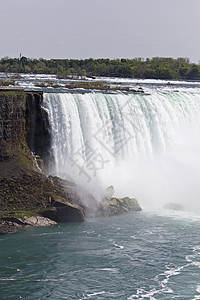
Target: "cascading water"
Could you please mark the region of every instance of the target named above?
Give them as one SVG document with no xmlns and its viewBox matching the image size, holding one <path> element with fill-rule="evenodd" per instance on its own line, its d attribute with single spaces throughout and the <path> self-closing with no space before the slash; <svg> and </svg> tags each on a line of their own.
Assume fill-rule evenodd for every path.
<svg viewBox="0 0 200 300">
<path fill-rule="evenodd" d="M 170 85 L 165 83 L 161 86 L 154 83 L 152 87 L 145 85 L 145 91 L 150 89 L 149 94 L 84 92 L 79 91 L 62 93 L 62 89 L 57 93 L 44 93 L 44 106 L 48 113 L 51 129 L 51 150 L 54 157 L 51 173 L 64 177 L 70 177 L 93 193 L 97 198 L 105 188 L 113 183 L 117 195 L 137 198 L 143 209 L 140 213 L 131 213 L 108 218 L 87 219 L 84 223 L 69 223 L 52 226 L 26 229 L 15 235 L 0 235 L 0 299 L 47 299 L 51 300 L 64 299 L 126 300 L 143 299 L 161 300 L 166 299 L 200 300 L 200 245 L 199 241 L 200 223 L 199 205 L 200 189 L 199 183 L 200 173 L 200 161 L 199 157 L 200 143 L 199 131 L 200 121 L 200 95 L 198 84 L 194 88 Z M 185 206 L 185 211 L 177 211 L 158 209 L 171 201 Z M 81 197 L 85 197 L 81 186 Z M 188 211 L 191 207 L 196 213 Z"/>
<path fill-rule="evenodd" d="M 199 158 L 200 142 L 199 132 L 200 118 L 200 94 L 196 92 L 179 92 L 171 91 L 165 92 L 153 91 L 149 94 L 88 92 L 62 93 L 44 93 L 44 106 L 48 111 L 51 126 L 52 138 L 52 148 L 55 164 L 52 168 L 52 173 L 63 177 L 69 176 L 73 178 L 80 184 L 87 187 L 97 198 L 100 186 L 104 188 L 112 184 L 115 189 L 117 196 L 135 196 L 143 206 L 162 206 L 168 202 L 182 203 L 187 206 L 197 209 L 200 192 L 199 182 L 200 174 L 200 162 Z"/>
</svg>

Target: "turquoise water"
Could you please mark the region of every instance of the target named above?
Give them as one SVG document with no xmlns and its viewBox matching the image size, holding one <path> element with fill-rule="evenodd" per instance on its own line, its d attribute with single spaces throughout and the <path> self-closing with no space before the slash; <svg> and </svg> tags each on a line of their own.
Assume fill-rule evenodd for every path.
<svg viewBox="0 0 200 300">
<path fill-rule="evenodd" d="M 179 215 L 149 212 L 130 214 L 110 218 L 91 220 L 84 223 L 66 224 L 43 228 L 33 228 L 24 230 L 19 233 L 4 236 L 0 236 L 0 299 L 4 300 L 11 299 L 15 300 L 20 299 L 50 299 L 54 300 L 63 299 L 88 299 L 92 300 L 109 299 L 200 299 L 200 241 L 199 237 L 200 227 L 200 218 L 183 214 Z"/>
</svg>

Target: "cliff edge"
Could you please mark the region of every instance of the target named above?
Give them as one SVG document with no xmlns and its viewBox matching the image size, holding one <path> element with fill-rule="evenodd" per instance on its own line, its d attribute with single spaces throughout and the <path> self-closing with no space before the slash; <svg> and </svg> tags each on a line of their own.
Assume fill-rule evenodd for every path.
<svg viewBox="0 0 200 300">
<path fill-rule="evenodd" d="M 45 175 L 39 167 L 33 152 L 41 157 L 45 165 L 44 169 L 48 167 L 50 143 L 50 133 L 48 127 L 48 118 L 41 105 L 42 101 L 42 92 L 9 91 L 0 91 L 0 233 L 14 232 L 16 228 L 26 226 L 25 218 L 30 217 L 43 216 L 43 214 L 55 222 L 84 221 L 84 206 L 77 195 L 75 184 L 62 180 L 58 180 L 54 177 Z"/>
</svg>

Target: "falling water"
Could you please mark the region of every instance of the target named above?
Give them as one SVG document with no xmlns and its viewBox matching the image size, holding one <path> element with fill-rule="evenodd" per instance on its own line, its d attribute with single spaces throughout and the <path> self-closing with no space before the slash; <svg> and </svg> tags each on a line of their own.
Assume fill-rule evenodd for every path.
<svg viewBox="0 0 200 300">
<path fill-rule="evenodd" d="M 182 203 L 185 207 L 197 209 L 200 192 L 199 182 L 200 174 L 200 161 L 199 157 L 200 143 L 199 131 L 200 119 L 200 94 L 197 92 L 155 91 L 148 94 L 87 92 L 83 93 L 44 93 L 44 107 L 48 110 L 52 135 L 52 150 L 56 164 L 52 168 L 52 173 L 63 177 L 69 176 L 92 191 L 99 191 L 100 186 L 104 188 L 112 184 L 118 196 L 136 196 L 143 206 L 155 207 L 162 206 L 168 202 Z"/>
<path fill-rule="evenodd" d="M 200 173 L 199 151 L 200 147 L 199 129 L 200 117 L 200 94 L 198 88 L 175 92 L 170 85 L 167 92 L 156 87 L 148 94 L 114 94 L 93 92 L 57 93 L 44 93 L 44 107 L 48 111 L 52 136 L 52 151 L 55 162 L 50 173 L 64 177 L 70 177 L 96 195 L 108 185 L 113 184 L 117 195 L 136 196 L 144 209 L 139 213 L 130 213 L 109 218 L 88 219 L 83 223 L 69 223 L 46 227 L 25 229 L 18 234 L 0 236 L 0 299 L 14 300 L 19 299 L 47 299 L 51 300 L 70 299 L 120 300 L 147 299 L 183 299 L 200 300 L 200 245 L 199 241 L 200 219 L 198 214 L 200 191 L 199 183 Z M 169 201 L 183 204 L 186 211 L 176 212 L 156 209 Z M 196 213 L 187 211 L 192 208 Z"/>
</svg>

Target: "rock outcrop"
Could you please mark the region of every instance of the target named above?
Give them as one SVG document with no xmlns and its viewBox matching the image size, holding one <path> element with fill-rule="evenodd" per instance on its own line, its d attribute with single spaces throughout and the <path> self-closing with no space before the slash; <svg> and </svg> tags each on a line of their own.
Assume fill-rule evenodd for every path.
<svg viewBox="0 0 200 300">
<path fill-rule="evenodd" d="M 44 217 L 40 216 L 33 216 L 31 217 L 25 217 L 24 219 L 16 218 L 10 218 L 0 219 L 0 234 L 4 234 L 16 232 L 20 229 L 25 228 L 23 227 L 42 226 L 47 226 L 54 225 L 58 224 L 54 221 Z"/>
<path fill-rule="evenodd" d="M 26 126 L 26 131 L 25 133 L 26 137 L 26 141 L 29 148 L 36 156 L 37 162 L 42 160 L 42 168 L 44 172 L 48 173 L 50 167 L 53 160 L 51 153 L 51 138 L 49 122 L 47 111 L 42 108 L 43 94 L 40 92 L 34 93 L 36 92 L 26 92 L 26 108 L 25 112 Z M 41 168 L 41 164 L 40 165 Z"/>
<path fill-rule="evenodd" d="M 105 195 L 103 199 L 100 203 L 97 210 L 96 215 L 99 216 L 112 216 L 122 214 L 129 212 L 134 211 L 134 212 L 142 210 L 137 200 L 137 199 L 128 197 L 120 198 L 114 197 L 115 191 L 113 186 L 112 185 L 108 187 L 107 187 L 105 191 Z"/>
<path fill-rule="evenodd" d="M 57 177 L 47 176 L 41 173 L 30 169 L 20 168 L 12 171 L 12 175 L 6 176 L 0 179 L 0 198 L 1 202 L 0 216 L 1 218 L 8 217 L 15 217 L 13 216 L 21 217 L 32 214 L 39 214 L 43 215 L 43 212 L 49 210 L 56 210 L 56 217 L 51 218 L 58 222 L 62 221 L 63 222 L 78 221 L 84 221 L 84 214 L 83 205 L 80 207 L 81 201 L 77 194 L 75 186 L 71 187 L 72 183 L 59 179 L 60 182 L 63 182 L 63 185 L 58 183 Z M 10 162 L 16 165 L 16 167 L 20 165 L 13 160 Z M 62 215 L 65 210 L 65 219 Z"/>
<path fill-rule="evenodd" d="M 123 198 L 116 198 L 104 199 L 100 204 L 98 211 L 98 215 L 101 216 L 112 216 L 122 214 L 133 211 L 136 212 L 136 211 L 140 211 L 142 210 L 137 200 L 138 199 L 133 198 L 125 197 Z"/>
<path fill-rule="evenodd" d="M 41 107 L 42 97 L 41 93 L 18 91 L 1 91 L 0 94 L 0 221 L 0 232 L 11 232 L 28 225 L 25 221 L 26 217 L 34 217 L 38 215 L 42 216 L 44 212 L 52 210 L 54 213 L 53 221 L 61 222 L 84 221 L 84 204 L 82 204 L 80 199 L 77 195 L 75 184 L 50 176 L 45 175 L 38 167 L 37 161 L 32 151 L 40 155 L 45 162 L 49 159 L 50 135 L 46 113 Z M 35 224 L 39 224 L 39 218 Z"/>
</svg>

